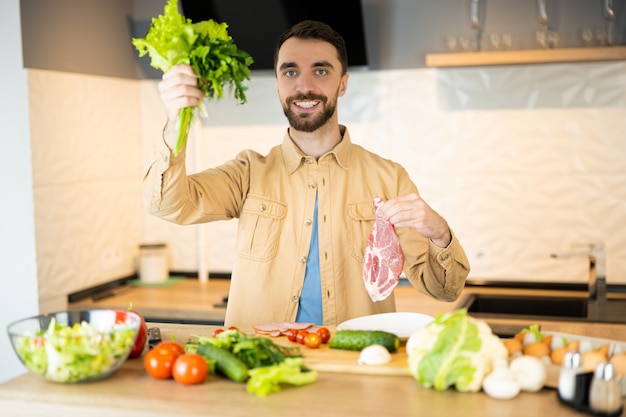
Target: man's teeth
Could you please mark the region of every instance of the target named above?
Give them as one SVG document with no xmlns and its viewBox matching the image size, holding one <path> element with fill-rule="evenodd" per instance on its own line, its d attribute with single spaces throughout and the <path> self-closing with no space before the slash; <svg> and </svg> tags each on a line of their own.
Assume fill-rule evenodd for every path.
<svg viewBox="0 0 626 417">
<path fill-rule="evenodd" d="M 317 103 L 316 101 L 300 101 L 296 102 L 296 105 L 303 108 L 310 108 L 314 107 Z"/>
</svg>

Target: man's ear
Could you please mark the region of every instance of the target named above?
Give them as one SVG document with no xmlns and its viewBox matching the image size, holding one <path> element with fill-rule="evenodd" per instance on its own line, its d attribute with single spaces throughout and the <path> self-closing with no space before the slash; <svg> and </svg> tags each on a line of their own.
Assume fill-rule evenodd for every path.
<svg viewBox="0 0 626 417">
<path fill-rule="evenodd" d="M 349 74 L 347 73 L 342 76 L 339 87 L 338 94 L 339 97 L 343 96 L 346 93 L 348 84 Z"/>
</svg>

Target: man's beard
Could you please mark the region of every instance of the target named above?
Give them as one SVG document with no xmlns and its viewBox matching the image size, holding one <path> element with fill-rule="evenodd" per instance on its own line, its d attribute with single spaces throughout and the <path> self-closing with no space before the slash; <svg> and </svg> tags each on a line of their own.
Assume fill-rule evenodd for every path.
<svg viewBox="0 0 626 417">
<path fill-rule="evenodd" d="M 289 97 L 283 104 L 283 111 L 288 120 L 291 127 L 298 131 L 308 132 L 312 132 L 323 126 L 334 114 L 336 107 L 336 100 L 335 100 L 329 104 L 327 97 L 318 95 L 309 94 L 307 95 L 302 95 Z M 301 115 L 294 111 L 290 104 L 294 101 L 301 101 L 304 100 L 318 100 L 323 109 L 323 110 L 319 115 L 307 114 Z"/>
</svg>

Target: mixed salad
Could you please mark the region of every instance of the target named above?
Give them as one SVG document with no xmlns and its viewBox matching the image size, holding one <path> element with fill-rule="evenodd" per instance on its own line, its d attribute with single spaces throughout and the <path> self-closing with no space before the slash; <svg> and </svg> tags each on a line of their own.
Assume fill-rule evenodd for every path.
<svg viewBox="0 0 626 417">
<path fill-rule="evenodd" d="M 26 367 L 33 372 L 43 375 L 48 379 L 58 382 L 75 382 L 95 379 L 105 376 L 116 368 L 115 365 L 121 363 L 127 356 L 134 342 L 135 335 L 133 329 L 122 323 L 114 324 L 109 332 L 102 332 L 86 322 L 76 323 L 72 326 L 57 323 L 54 317 L 46 330 L 41 330 L 36 334 L 28 333 L 21 336 L 16 346 L 16 350 Z"/>
</svg>

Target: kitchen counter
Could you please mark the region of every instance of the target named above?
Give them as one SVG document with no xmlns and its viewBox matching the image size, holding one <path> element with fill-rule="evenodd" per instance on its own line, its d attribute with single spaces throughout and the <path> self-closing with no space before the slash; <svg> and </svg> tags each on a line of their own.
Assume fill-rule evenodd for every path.
<svg viewBox="0 0 626 417">
<path fill-rule="evenodd" d="M 158 321 L 175 321 L 219 324 L 223 323 L 226 309 L 222 302 L 228 294 L 230 279 L 211 279 L 206 282 L 202 282 L 196 279 L 190 278 L 165 286 L 156 285 L 152 286 L 127 285 L 110 291 L 108 297 L 95 300 L 90 297 L 70 304 L 69 309 L 98 308 L 128 309 L 130 305 L 145 316 L 147 320 Z"/>
<path fill-rule="evenodd" d="M 482 393 L 460 393 L 453 390 L 438 392 L 420 387 L 412 377 L 320 372 L 315 384 L 294 388 L 288 388 L 264 398 L 258 398 L 247 393 L 244 384 L 235 383 L 221 377 L 211 376 L 203 384 L 191 386 L 181 385 L 172 380 L 154 380 L 143 371 L 141 359 L 130 359 L 110 378 L 98 382 L 70 385 L 51 383 L 38 376 L 28 373 L 0 385 L 0 408 L 2 416 L 19 417 L 25 416 L 104 417 L 147 417 L 183 415 L 190 416 L 316 416 L 346 416 L 351 415 L 384 417 L 423 415 L 481 417 L 549 416 L 553 417 L 582 416 L 579 412 L 560 404 L 553 389 L 545 389 L 538 393 L 523 393 L 514 399 L 505 401 L 492 399 Z M 175 336 L 177 340 L 184 341 L 192 334 L 211 334 L 214 326 L 158 323 L 163 335 Z"/>
<path fill-rule="evenodd" d="M 106 308 L 127 309 L 131 305 L 150 321 L 177 322 L 196 324 L 223 324 L 226 308 L 222 305 L 224 297 L 228 295 L 229 279 L 211 279 L 206 282 L 201 282 L 196 279 L 186 279 L 167 287 L 125 286 L 115 290 L 113 296 L 95 301 L 90 298 L 69 304 L 71 309 L 92 308 Z M 541 290 L 528 289 L 488 288 L 477 286 L 467 286 L 457 301 L 453 302 L 439 301 L 420 293 L 409 285 L 399 285 L 394 292 L 396 299 L 397 311 L 406 312 L 415 312 L 432 315 L 453 310 L 462 298 L 468 294 L 477 292 L 496 294 L 500 293 L 511 294 L 542 294 Z M 602 338 L 620 338 L 626 341 L 626 326 L 620 324 L 598 323 L 585 326 L 578 322 L 560 322 L 544 321 L 539 323 L 544 330 L 558 331 Z M 510 334 L 533 323 L 526 320 L 490 318 L 486 320 L 497 334 Z M 580 297 L 586 294 L 581 291 L 572 291 L 550 290 L 550 295 Z M 626 297 L 626 294 L 622 294 L 617 297 Z"/>
</svg>

